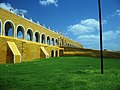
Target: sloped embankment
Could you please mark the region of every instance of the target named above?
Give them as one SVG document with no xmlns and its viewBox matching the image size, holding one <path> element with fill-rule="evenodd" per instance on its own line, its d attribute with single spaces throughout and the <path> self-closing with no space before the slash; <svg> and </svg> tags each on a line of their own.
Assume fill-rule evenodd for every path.
<svg viewBox="0 0 120 90">
<path fill-rule="evenodd" d="M 89 49 L 81 48 L 77 48 L 73 47 L 75 48 L 71 47 L 62 47 L 60 48 L 64 48 L 64 54 L 62 55 L 67 56 L 83 56 L 96 57 L 100 57 L 100 51 L 98 50 Z M 103 50 L 103 54 L 104 58 L 111 58 L 120 59 L 120 52 L 104 51 Z"/>
</svg>

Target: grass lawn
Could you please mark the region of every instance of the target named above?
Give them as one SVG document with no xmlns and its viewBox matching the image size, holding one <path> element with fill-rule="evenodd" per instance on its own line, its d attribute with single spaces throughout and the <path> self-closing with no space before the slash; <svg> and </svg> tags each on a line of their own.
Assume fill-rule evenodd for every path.
<svg viewBox="0 0 120 90">
<path fill-rule="evenodd" d="M 100 59 L 98 58 L 82 57 L 76 56 L 78 57 L 73 56 L 75 57 L 66 57 L 54 58 L 35 60 L 28 62 L 23 62 L 19 64 L 1 64 L 0 67 L 0 90 L 120 90 L 120 60 L 118 59 L 104 59 L 104 73 L 102 76 L 100 73 Z"/>
</svg>

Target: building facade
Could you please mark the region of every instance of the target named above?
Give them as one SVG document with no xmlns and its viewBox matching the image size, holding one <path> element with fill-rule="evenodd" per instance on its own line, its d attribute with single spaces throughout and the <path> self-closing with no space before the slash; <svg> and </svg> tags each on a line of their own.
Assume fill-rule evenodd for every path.
<svg viewBox="0 0 120 90">
<path fill-rule="evenodd" d="M 55 32 L 51 30 L 50 29 L 40 25 L 39 22 L 35 23 L 32 20 L 32 19 L 29 20 L 21 16 L 14 14 L 9 11 L 4 10 L 0 8 L 0 63 L 18 63 L 22 61 L 29 61 L 33 59 L 41 58 L 58 57 L 64 53 L 64 48 L 61 48 L 61 46 L 68 47 L 73 47 L 82 48 L 84 47 L 80 44 L 62 35 L 62 33 Z"/>
</svg>

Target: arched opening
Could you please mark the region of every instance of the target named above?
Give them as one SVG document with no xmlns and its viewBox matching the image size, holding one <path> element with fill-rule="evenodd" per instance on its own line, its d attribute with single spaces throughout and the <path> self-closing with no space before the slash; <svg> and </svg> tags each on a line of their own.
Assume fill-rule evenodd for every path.
<svg viewBox="0 0 120 90">
<path fill-rule="evenodd" d="M 56 46 L 58 46 L 58 40 L 56 38 Z"/>
<path fill-rule="evenodd" d="M 40 42 L 40 36 L 39 32 L 36 32 L 35 35 L 35 42 Z"/>
<path fill-rule="evenodd" d="M 46 35 L 42 34 L 41 39 L 41 43 L 45 44 L 45 36 Z"/>
<path fill-rule="evenodd" d="M 27 31 L 27 35 L 26 39 L 29 41 L 33 41 L 33 33 L 31 29 L 28 29 Z"/>
<path fill-rule="evenodd" d="M 54 57 L 54 50 L 52 50 L 51 53 L 51 57 Z"/>
<path fill-rule="evenodd" d="M 13 22 L 7 21 L 5 24 L 5 36 L 14 36 L 14 27 L 12 23 Z"/>
<path fill-rule="evenodd" d="M 69 46 L 69 42 L 68 45 L 66 46 Z"/>
<path fill-rule="evenodd" d="M 54 47 L 54 38 L 52 38 L 52 41 L 51 43 Z"/>
<path fill-rule="evenodd" d="M 25 39 L 24 38 L 24 28 L 22 26 L 18 26 L 17 31 L 17 38 Z"/>
<path fill-rule="evenodd" d="M 58 57 L 58 51 L 56 49 L 56 57 Z"/>
<path fill-rule="evenodd" d="M 51 37 L 47 36 L 47 44 L 51 45 L 50 44 L 50 38 Z"/>
</svg>

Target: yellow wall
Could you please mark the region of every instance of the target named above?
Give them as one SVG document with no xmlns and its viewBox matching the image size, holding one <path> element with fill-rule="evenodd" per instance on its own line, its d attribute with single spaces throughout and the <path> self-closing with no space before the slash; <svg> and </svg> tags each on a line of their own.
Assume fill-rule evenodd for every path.
<svg viewBox="0 0 120 90">
<path fill-rule="evenodd" d="M 5 21 L 9 20 L 14 23 L 14 27 L 15 35 L 13 36 L 16 36 L 17 32 L 17 26 L 22 25 L 23 26 L 25 30 L 24 35 L 26 33 L 28 28 L 31 28 L 33 30 L 33 34 L 37 31 L 41 32 L 40 33 L 41 36 L 43 32 L 44 34 L 47 36 L 45 37 L 50 36 L 51 39 L 53 37 L 55 39 L 60 38 L 60 37 L 67 41 L 67 43 L 70 43 L 75 46 L 82 47 L 84 47 L 82 45 L 72 40 L 70 40 L 70 39 L 63 36 L 53 31 L 47 29 L 39 25 L 38 25 L 35 23 L 25 19 L 25 18 L 20 17 L 22 16 L 18 16 L 12 13 L 7 11 L 0 8 L 0 19 L 2 22 L 2 34 L 3 36 L 5 32 L 4 31 L 4 27 L 5 29 L 4 25 Z"/>
<path fill-rule="evenodd" d="M 16 45 L 21 54 L 21 60 L 24 61 L 28 61 L 39 58 L 44 58 L 45 56 L 44 57 L 43 53 L 40 48 L 42 46 L 44 46 L 48 53 L 51 54 L 51 51 L 54 50 L 54 51 L 58 50 L 59 52 L 59 47 L 51 46 L 40 44 L 34 42 L 21 40 L 19 39 L 14 39 L 11 37 L 6 37 L 2 36 L 1 38 L 0 36 L 0 63 L 6 63 L 6 61 L 7 63 L 7 58 L 11 58 L 9 59 L 8 60 L 12 59 L 13 57 L 13 55 L 11 51 L 10 51 L 8 46 L 7 41 L 15 42 Z M 8 63 L 9 62 L 11 61 L 8 61 Z"/>
<path fill-rule="evenodd" d="M 17 36 L 17 27 L 20 25 L 22 25 L 24 29 L 24 34 L 25 36 L 26 34 L 26 33 L 28 29 L 28 28 L 32 29 L 33 33 L 33 36 L 36 31 L 38 31 L 40 34 L 40 39 L 43 32 L 46 36 L 47 39 L 47 36 L 50 36 L 50 39 L 54 38 L 55 40 L 59 38 L 59 40 L 60 42 L 62 38 L 65 41 L 63 42 L 69 43 L 77 47 L 82 48 L 84 47 L 80 44 L 71 40 L 68 38 L 64 37 L 64 36 L 57 33 L 48 29 L 43 27 L 43 26 L 37 24 L 26 19 L 21 17 L 21 16 L 16 15 L 8 11 L 4 10 L 0 8 L 0 20 L 2 25 L 1 26 L 2 29 L 1 30 L 2 33 L 0 35 L 0 63 L 6 63 L 7 58 L 11 59 L 13 58 L 13 54 L 12 53 L 9 49 L 7 43 L 7 41 L 11 41 L 15 43 L 17 47 L 21 54 L 21 60 L 24 61 L 28 61 L 34 59 L 40 58 L 44 58 L 45 57 L 43 52 L 42 52 L 40 48 L 41 46 L 45 47 L 45 48 L 51 57 L 51 51 L 54 50 L 54 57 L 55 55 L 56 49 L 58 52 L 58 57 L 59 55 L 59 50 L 63 50 L 62 51 L 64 50 L 59 47 L 60 46 L 55 46 L 44 44 L 39 43 L 41 42 L 37 43 L 32 41 L 28 41 L 26 40 L 26 36 L 23 38 L 25 39 L 19 39 L 15 36 Z M 12 37 L 6 36 L 5 35 L 5 25 L 4 25 L 6 21 L 10 21 L 14 26 L 14 35 Z"/>
</svg>

